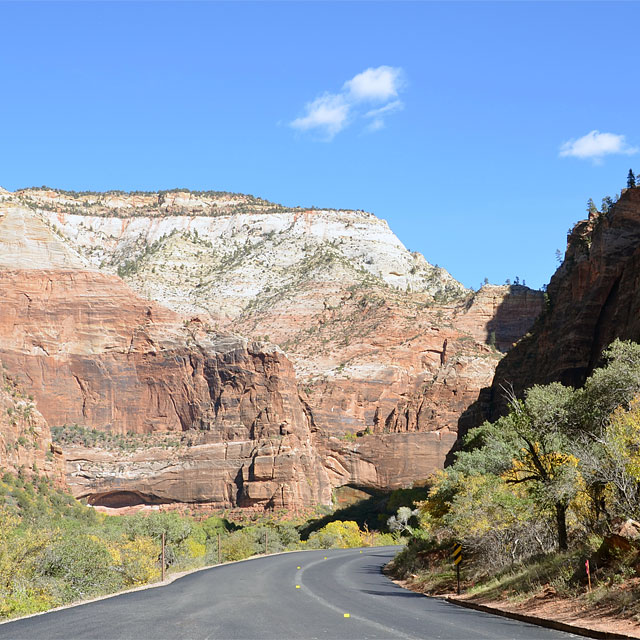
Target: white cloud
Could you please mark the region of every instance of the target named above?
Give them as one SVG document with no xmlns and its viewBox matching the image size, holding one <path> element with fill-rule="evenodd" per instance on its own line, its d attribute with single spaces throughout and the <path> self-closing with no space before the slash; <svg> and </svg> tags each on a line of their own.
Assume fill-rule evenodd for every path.
<svg viewBox="0 0 640 640">
<path fill-rule="evenodd" d="M 365 117 L 378 117 L 392 113 L 403 109 L 404 105 L 401 100 L 396 100 L 381 107 L 376 109 L 371 110 L 364 114 Z"/>
<path fill-rule="evenodd" d="M 305 132 L 311 131 L 321 134 L 324 140 L 330 141 L 341 131 L 353 122 L 363 118 L 372 118 L 365 130 L 372 133 L 385 127 L 384 118 L 393 112 L 401 110 L 404 105 L 397 97 L 398 93 L 405 85 L 403 69 L 384 66 L 376 68 L 369 68 L 344 83 L 341 93 L 325 93 L 305 105 L 305 114 L 289 122 L 292 128 Z M 383 102 L 388 102 L 382 106 L 365 111 L 366 106 Z"/>
<path fill-rule="evenodd" d="M 401 100 L 396 100 L 379 108 L 373 109 L 363 114 L 365 118 L 369 118 L 372 120 L 365 129 L 366 132 L 371 133 L 381 130 L 385 127 L 384 117 L 387 115 L 403 109 L 404 105 Z"/>
<path fill-rule="evenodd" d="M 580 138 L 564 142 L 561 147 L 559 153 L 560 157 L 574 157 L 582 159 L 591 159 L 597 162 L 602 159 L 603 156 L 613 154 L 622 154 L 631 155 L 637 153 L 640 149 L 628 145 L 624 135 L 619 135 L 611 133 L 602 133 L 596 130 L 594 130 Z"/>
<path fill-rule="evenodd" d="M 315 130 L 323 131 L 326 135 L 328 139 L 332 139 L 335 135 L 343 129 L 347 122 L 350 106 L 347 104 L 342 95 L 330 94 L 325 94 L 306 105 L 306 116 L 291 121 L 291 126 L 302 131 Z"/>
<path fill-rule="evenodd" d="M 386 66 L 381 66 L 376 68 L 369 68 L 357 75 L 345 83 L 343 87 L 348 93 L 354 101 L 364 101 L 368 100 L 377 101 L 383 101 L 397 97 L 399 91 L 404 84 L 404 75 L 402 69 Z"/>
<path fill-rule="evenodd" d="M 368 132 L 374 132 L 384 128 L 385 124 L 383 119 L 381 118 L 375 118 L 366 128 L 367 133 Z"/>
</svg>

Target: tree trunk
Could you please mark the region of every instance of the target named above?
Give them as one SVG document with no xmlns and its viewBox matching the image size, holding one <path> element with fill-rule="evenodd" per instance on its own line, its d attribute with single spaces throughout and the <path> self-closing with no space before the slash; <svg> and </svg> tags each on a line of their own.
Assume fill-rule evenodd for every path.
<svg viewBox="0 0 640 640">
<path fill-rule="evenodd" d="M 556 516 L 558 535 L 558 543 L 559 549 L 563 551 L 568 549 L 567 539 L 566 516 L 566 505 L 560 503 L 556 503 Z"/>
</svg>

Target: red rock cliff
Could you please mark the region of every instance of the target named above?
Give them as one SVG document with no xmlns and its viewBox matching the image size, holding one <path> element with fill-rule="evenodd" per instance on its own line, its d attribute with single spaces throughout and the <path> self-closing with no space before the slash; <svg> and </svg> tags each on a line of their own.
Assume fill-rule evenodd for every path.
<svg viewBox="0 0 640 640">
<path fill-rule="evenodd" d="M 568 238 L 567 252 L 563 263 L 552 278 L 547 290 L 548 298 L 546 308 L 529 336 L 525 338 L 502 360 L 497 369 L 484 414 L 497 417 L 502 408 L 500 385 L 511 382 L 518 393 L 528 386 L 556 381 L 579 387 L 599 363 L 603 349 L 616 338 L 640 341 L 640 299 L 638 295 L 640 278 L 640 188 L 627 189 L 612 209 L 605 215 L 598 215 L 576 224 Z"/>
<path fill-rule="evenodd" d="M 208 333 L 197 320 L 185 323 L 177 314 L 136 297 L 117 277 L 80 270 L 4 270 L 0 271 L 0 355 L 10 371 L 17 372 L 26 388 L 36 396 L 41 412 L 51 425 L 78 424 L 117 433 L 146 433 L 195 429 L 204 433 L 205 451 L 215 451 L 209 458 L 199 449 L 200 464 L 192 464 L 192 451 L 180 462 L 185 472 L 171 489 L 157 490 L 165 482 L 164 471 L 152 474 L 153 481 L 146 480 L 142 491 L 163 500 L 201 500 L 224 506 L 260 503 L 278 508 L 327 502 L 329 487 L 311 443 L 309 421 L 299 400 L 292 366 L 278 348 L 265 349 L 236 337 Z M 69 479 L 78 496 L 108 490 L 141 489 L 136 474 L 108 474 L 109 482 L 80 480 L 88 474 L 79 469 Z"/>
<path fill-rule="evenodd" d="M 29 475 L 42 475 L 50 479 L 58 486 L 64 486 L 64 462 L 61 451 L 56 447 L 52 447 L 51 436 L 49 426 L 36 407 L 32 396 L 28 396 L 4 369 L 0 361 L 0 470 Z"/>
</svg>

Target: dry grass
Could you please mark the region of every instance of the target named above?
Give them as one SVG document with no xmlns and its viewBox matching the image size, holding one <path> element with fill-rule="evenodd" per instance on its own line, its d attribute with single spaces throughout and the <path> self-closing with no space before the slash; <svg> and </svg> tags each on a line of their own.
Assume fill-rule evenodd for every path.
<svg viewBox="0 0 640 640">
<path fill-rule="evenodd" d="M 601 540 L 595 537 L 591 542 L 569 552 L 548 554 L 530 558 L 524 562 L 511 565 L 496 572 L 484 567 L 481 559 L 467 560 L 461 571 L 463 597 L 479 603 L 528 614 L 566 620 L 592 627 L 599 619 L 611 627 L 622 626 L 626 633 L 636 628 L 640 631 L 640 553 L 634 549 L 626 552 L 609 555 L 592 574 L 592 590 L 589 592 L 584 567 L 585 559 L 593 556 Z M 387 569 L 389 575 L 402 581 L 407 588 L 431 595 L 453 595 L 456 588 L 456 574 L 449 555 L 449 544 L 438 545 L 424 541 L 413 543 L 400 553 Z"/>
</svg>

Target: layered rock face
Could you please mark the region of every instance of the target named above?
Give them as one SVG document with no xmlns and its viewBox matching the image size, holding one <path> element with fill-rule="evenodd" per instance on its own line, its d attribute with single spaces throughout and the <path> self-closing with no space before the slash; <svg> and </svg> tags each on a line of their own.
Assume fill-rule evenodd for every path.
<svg viewBox="0 0 640 640">
<path fill-rule="evenodd" d="M 147 494 L 151 501 L 195 500 L 226 507 L 238 504 L 286 507 L 330 502 L 330 487 L 311 441 L 310 422 L 298 397 L 293 367 L 280 350 L 272 346 L 263 347 L 237 337 L 215 333 L 196 319 L 186 322 L 172 311 L 139 298 L 118 277 L 80 268 L 81 257 L 71 257 L 52 235 L 45 244 L 46 269 L 6 267 L 6 261 L 0 263 L 0 355 L 7 369 L 15 374 L 37 401 L 44 417 L 54 426 L 75 423 L 115 433 L 198 430 L 202 442 L 171 461 L 164 460 L 166 452 L 151 449 L 101 466 L 102 453 L 89 449 L 68 459 L 68 482 L 77 496 L 133 490 Z M 0 239 L 13 247 L 23 238 L 46 236 L 46 228 L 38 217 L 28 211 L 5 207 L 0 218 Z M 21 266 L 34 266 L 39 260 L 37 248 L 29 256 Z"/>
<path fill-rule="evenodd" d="M 0 356 L 37 399 L 39 408 L 51 425 L 78 424 L 116 434 L 195 434 L 169 447 L 156 438 L 126 451 L 103 446 L 66 445 L 67 477 L 74 493 L 100 505 L 119 506 L 141 502 L 201 502 L 216 507 L 246 506 L 290 509 L 330 501 L 332 487 L 350 484 L 389 489 L 421 481 L 440 466 L 456 437 L 458 417 L 490 382 L 501 354 L 529 327 L 542 307 L 542 295 L 522 287 L 485 287 L 474 295 L 445 272 L 406 250 L 383 222 L 364 212 L 290 210 L 252 197 L 229 194 L 69 194 L 33 189 L 16 195 L 3 193 L 0 216 Z M 113 271 L 119 271 L 136 290 L 174 308 L 170 310 L 135 294 Z M 230 330 L 254 338 L 250 341 L 231 334 Z M 293 363 L 273 343 L 283 346 Z"/>
<path fill-rule="evenodd" d="M 0 352 L 8 370 L 19 372 L 38 399 L 39 407 L 51 424 L 86 424 L 116 433 L 166 431 L 194 428 L 226 432 L 230 438 L 262 435 L 261 420 L 271 427 L 287 416 L 298 426 L 303 420 L 291 365 L 276 347 L 264 348 L 238 338 L 211 333 L 196 320 L 187 324 L 171 311 L 138 298 L 116 277 L 105 274 L 71 270 L 3 270 L 0 279 Z M 274 413 L 266 420 L 267 407 Z"/>
<path fill-rule="evenodd" d="M 17 192 L 18 199 L 35 210 L 93 265 L 118 271 L 137 291 L 180 312 L 199 313 L 216 327 L 279 344 L 291 359 L 318 429 L 338 437 L 353 431 L 392 432 L 455 431 L 458 416 L 490 382 L 497 361 L 528 329 L 542 308 L 542 294 L 523 287 L 485 287 L 475 295 L 440 268 L 431 265 L 419 254 L 407 251 L 385 222 L 366 212 L 288 208 L 248 196 L 216 192 L 199 193 L 179 192 L 152 194 L 74 194 L 38 189 Z"/>
<path fill-rule="evenodd" d="M 110 463 L 104 464 L 102 453 L 89 450 L 68 456 L 68 483 L 77 496 L 130 490 L 142 492 L 153 501 L 206 501 L 222 507 L 260 503 L 275 508 L 328 502 L 330 489 L 312 444 L 308 420 L 298 399 L 292 365 L 277 348 L 265 348 L 234 337 L 211 335 L 195 321 L 186 327 L 174 313 L 138 298 L 114 276 L 80 271 L 5 271 L 0 276 L 0 354 L 9 370 L 17 372 L 37 399 L 44 415 L 52 425 L 79 424 L 117 433 L 200 430 L 203 443 L 165 461 L 166 451 L 151 449 L 118 459 L 112 454 L 105 454 Z"/>
<path fill-rule="evenodd" d="M 522 340 L 499 364 L 484 413 L 495 418 L 502 409 L 500 386 L 511 383 L 519 394 L 528 386 L 558 381 L 568 385 L 579 386 L 600 362 L 602 351 L 616 338 L 640 341 L 640 300 L 638 293 L 640 278 L 640 188 L 625 190 L 616 205 L 605 215 L 598 214 L 576 224 L 569 236 L 565 259 L 550 281 L 546 309 L 529 336 Z"/>
<path fill-rule="evenodd" d="M 318 279 L 326 285 L 342 288 L 364 280 L 401 289 L 424 292 L 432 299 L 451 299 L 465 297 L 469 292 L 443 269 L 430 265 L 420 254 L 407 251 L 385 222 L 366 212 L 289 208 L 240 194 L 179 192 L 152 194 L 78 194 L 32 189 L 15 193 L 16 200 L 39 212 L 52 228 L 63 237 L 94 266 L 120 273 L 135 290 L 177 311 L 189 314 L 207 312 L 215 319 L 225 321 L 256 310 L 294 301 L 307 282 Z M 315 303 L 310 311 L 322 306 L 322 299 L 314 296 Z"/>
<path fill-rule="evenodd" d="M 27 476 L 40 475 L 47 477 L 59 486 L 64 486 L 64 463 L 61 450 L 52 446 L 50 429 L 46 421 L 37 409 L 32 396 L 28 396 L 6 371 L 0 361 L 0 470 L 15 473 L 22 473 Z"/>
</svg>

